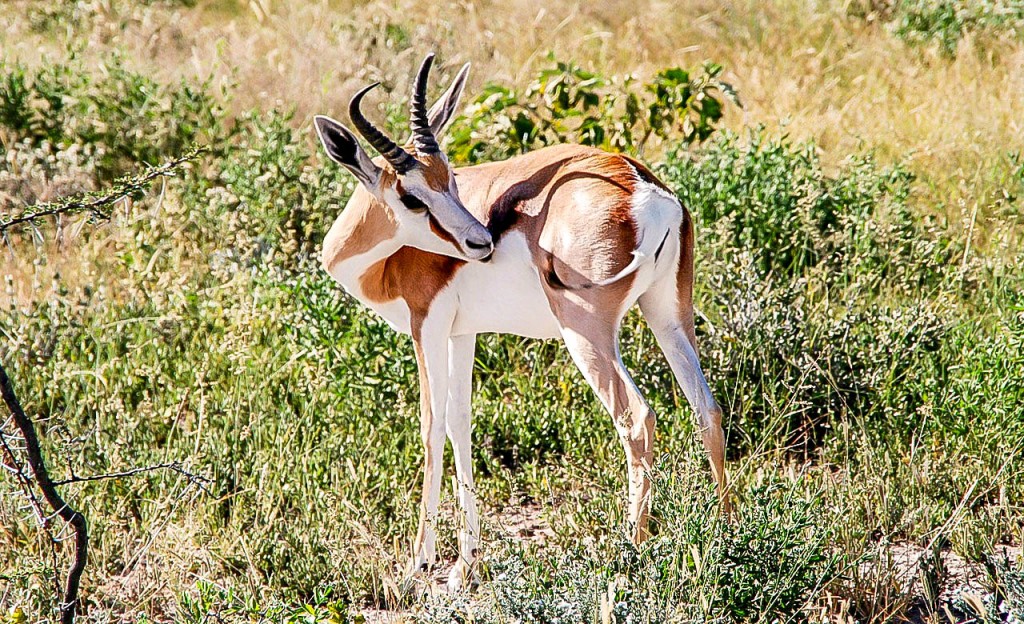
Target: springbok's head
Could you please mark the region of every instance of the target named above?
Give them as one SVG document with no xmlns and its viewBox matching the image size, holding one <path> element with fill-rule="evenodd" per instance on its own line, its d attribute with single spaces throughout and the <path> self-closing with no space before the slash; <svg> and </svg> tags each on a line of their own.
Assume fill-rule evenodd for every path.
<svg viewBox="0 0 1024 624">
<path fill-rule="evenodd" d="M 357 93 L 350 102 L 349 113 L 353 125 L 362 137 L 382 156 L 373 161 L 363 149 L 353 132 L 330 117 L 316 116 L 314 122 L 320 139 L 330 157 L 353 173 L 367 192 L 392 212 L 400 230 L 398 234 L 409 246 L 469 260 L 488 260 L 493 251 L 492 235 L 461 203 L 452 169 L 436 138 L 451 118 L 463 89 L 469 65 L 464 66 L 447 91 L 428 112 L 426 105 L 427 79 L 434 56 L 430 53 L 423 62 L 415 80 L 411 105 L 412 145 L 404 149 L 378 129 L 361 113 L 360 104 L 364 96 L 380 83 L 371 84 Z"/>
</svg>

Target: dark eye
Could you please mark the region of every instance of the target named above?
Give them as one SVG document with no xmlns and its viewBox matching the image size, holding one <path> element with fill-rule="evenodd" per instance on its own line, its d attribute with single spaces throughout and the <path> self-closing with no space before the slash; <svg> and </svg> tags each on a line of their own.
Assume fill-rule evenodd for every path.
<svg viewBox="0 0 1024 624">
<path fill-rule="evenodd" d="M 400 200 L 408 210 L 416 212 L 421 212 L 427 210 L 427 205 L 417 197 L 414 195 L 406 193 L 400 196 Z"/>
</svg>

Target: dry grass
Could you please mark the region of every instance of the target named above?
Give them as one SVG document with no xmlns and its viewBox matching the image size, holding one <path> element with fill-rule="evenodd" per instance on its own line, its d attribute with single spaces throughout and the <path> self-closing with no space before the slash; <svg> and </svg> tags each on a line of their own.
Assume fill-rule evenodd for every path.
<svg viewBox="0 0 1024 624">
<path fill-rule="evenodd" d="M 953 60 L 928 49 L 911 49 L 880 23 L 849 16 L 845 3 L 804 0 L 733 0 L 680 3 L 637 0 L 609 0 L 591 5 L 528 0 L 446 2 L 295 0 L 200 1 L 193 9 L 160 3 L 123 8 L 123 0 L 81 0 L 63 28 L 32 29 L 33 16 L 48 5 L 37 1 L 9 0 L 0 15 L 0 58 L 36 64 L 64 59 L 70 46 L 80 58 L 97 65 L 113 50 L 125 55 L 128 66 L 161 81 L 209 79 L 230 94 L 232 110 L 296 109 L 295 125 L 308 126 L 311 115 L 320 111 L 342 116 L 349 96 L 367 81 L 378 80 L 402 94 L 416 63 L 427 49 L 439 51 L 440 69 L 435 85 L 443 84 L 465 60 L 474 62 L 469 94 L 491 79 L 524 85 L 544 63 L 547 51 L 608 74 L 648 76 L 666 66 L 693 67 L 708 59 L 724 64 L 746 107 L 727 111 L 726 125 L 736 131 L 759 124 L 819 144 L 825 164 L 834 167 L 852 152 L 875 148 L 882 160 L 907 160 L 922 182 L 914 200 L 921 211 L 943 218 L 975 238 L 972 253 L 1010 249 L 1020 236 L 996 196 L 1010 170 L 1007 154 L 1024 146 L 1024 42 L 999 41 L 980 47 L 967 40 Z M 184 517 L 120 534 L 97 551 L 119 566 L 93 593 L 114 613 L 131 608 L 163 617 L 174 596 L 229 569 L 240 570 L 232 582 L 256 595 L 269 583 L 250 560 L 247 536 L 224 531 L 213 539 L 190 507 Z M 60 242 L 49 227 L 37 250 L 22 244 L 17 255 L 0 249 L 0 276 L 9 276 L 0 310 L 45 299 L 61 287 L 73 293 L 129 270 L 117 255 L 138 245 L 128 240 L 132 231 L 116 222 L 108 227 L 63 230 Z M 390 590 L 389 546 L 373 528 L 357 527 L 360 543 L 338 545 L 334 560 L 352 556 L 379 563 L 372 570 L 383 596 Z M 888 567 L 880 565 L 866 579 L 865 599 L 902 609 L 909 597 Z M 557 540 L 559 535 L 527 512 L 500 515 L 498 534 Z M 169 271 L 151 290 L 172 292 L 181 276 Z M 248 320 L 231 337 L 250 351 Z M 274 414 L 268 400 L 244 414 Z M 172 264 L 187 275 L 189 259 L 177 256 Z M 995 215 L 1011 227 L 990 227 L 985 220 Z M 43 200 L 58 187 L 52 184 L 37 195 Z M 150 535 L 152 541 L 138 542 L 135 533 Z M 878 489 L 893 488 L 879 476 Z M 863 504 L 874 505 L 869 491 Z"/>
<path fill-rule="evenodd" d="M 848 16 L 848 3 L 805 0 L 672 2 L 615 0 L 599 3 L 552 3 L 541 0 L 425 3 L 406 0 L 365 2 L 252 0 L 248 3 L 201 1 L 195 9 L 175 9 L 160 5 L 116 13 L 102 0 L 83 3 L 81 26 L 59 35 L 33 33 L 24 15 L 34 3 L 19 3 L 0 20 L 0 42 L 9 58 L 35 59 L 61 57 L 67 45 L 83 46 L 81 55 L 99 57 L 112 48 L 122 49 L 138 68 L 166 79 L 214 76 L 216 83 L 236 83 L 234 107 L 296 108 L 298 123 L 304 123 L 317 111 L 341 111 L 352 91 L 371 79 L 404 91 L 403 82 L 426 49 L 438 50 L 447 76 L 465 60 L 475 63 L 469 93 L 489 79 L 525 83 L 550 49 L 560 58 L 575 58 L 606 73 L 647 75 L 668 65 L 692 66 L 708 59 L 723 63 L 744 99 L 745 109 L 726 116 L 731 128 L 757 124 L 782 127 L 795 138 L 814 138 L 832 163 L 865 144 L 887 158 L 909 160 L 931 189 L 927 199 L 953 207 L 950 216 L 959 217 L 958 205 L 987 204 L 1008 152 L 1024 147 L 1024 93 L 1024 43 L 1004 42 L 978 50 L 967 40 L 954 60 L 931 51 L 910 48 L 879 23 Z"/>
</svg>

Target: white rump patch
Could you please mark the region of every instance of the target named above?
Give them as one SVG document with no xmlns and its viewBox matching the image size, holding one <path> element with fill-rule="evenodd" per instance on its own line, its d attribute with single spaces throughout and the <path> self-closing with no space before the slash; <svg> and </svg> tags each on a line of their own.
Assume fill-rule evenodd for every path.
<svg viewBox="0 0 1024 624">
<path fill-rule="evenodd" d="M 677 198 L 655 185 L 643 181 L 634 168 L 637 184 L 632 200 L 632 213 L 637 229 L 639 240 L 636 249 L 632 251 L 633 258 L 631 262 L 614 276 L 594 283 L 598 286 L 606 286 L 612 284 L 637 271 L 645 264 L 648 259 L 652 259 L 666 239 L 681 221 L 682 209 Z"/>
</svg>

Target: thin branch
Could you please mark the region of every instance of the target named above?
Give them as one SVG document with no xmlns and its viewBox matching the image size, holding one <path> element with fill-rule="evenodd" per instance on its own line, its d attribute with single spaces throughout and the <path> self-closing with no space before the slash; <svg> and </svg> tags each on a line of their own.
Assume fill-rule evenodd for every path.
<svg viewBox="0 0 1024 624">
<path fill-rule="evenodd" d="M 128 175 L 117 179 L 111 188 L 105 191 L 74 196 L 53 202 L 37 204 L 22 211 L 18 214 L 9 215 L 6 221 L 0 221 L 0 236 L 6 239 L 8 230 L 17 226 L 35 229 L 38 221 L 51 217 L 87 213 L 94 219 L 105 220 L 109 218 L 111 207 L 119 201 L 145 189 L 152 180 L 174 175 L 183 164 L 195 160 L 208 149 L 202 147 L 194 147 L 177 158 L 155 167 L 150 167 L 138 176 Z"/>
<path fill-rule="evenodd" d="M 50 549 L 50 562 L 52 567 L 55 596 L 60 596 L 61 592 L 55 539 L 49 525 L 49 521 L 40 501 L 32 486 L 31 477 L 25 474 L 24 467 L 18 460 L 9 442 L 12 436 L 7 435 L 2 431 L 13 419 L 9 418 L 0 429 L 0 443 L 10 464 L 3 463 L 4 468 L 13 473 L 24 494 L 35 517 L 37 522 L 45 535 Z"/>
<path fill-rule="evenodd" d="M 67 479 L 55 481 L 54 485 L 62 485 L 128 477 L 140 474 L 164 469 L 168 469 L 185 477 L 192 483 L 207 491 L 206 484 L 210 483 L 210 479 L 204 476 L 190 472 L 184 469 L 179 461 L 170 462 L 133 468 L 125 471 L 86 476 L 73 475 Z"/>
<path fill-rule="evenodd" d="M 33 421 L 28 418 L 21 406 L 6 371 L 0 362 L 0 393 L 25 441 L 25 450 L 32 473 L 39 488 L 50 507 L 73 528 L 75 536 L 75 551 L 60 607 L 62 624 L 73 624 L 79 603 L 78 594 L 82 574 L 86 565 L 88 550 L 88 531 L 85 517 L 66 503 L 57 491 L 50 477 L 43 457 Z"/>
</svg>

